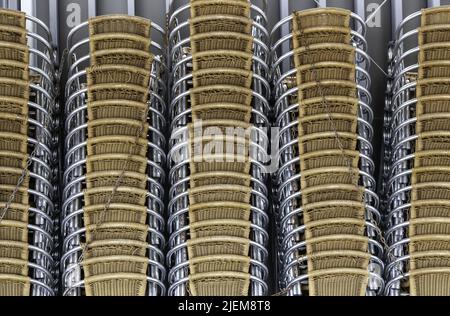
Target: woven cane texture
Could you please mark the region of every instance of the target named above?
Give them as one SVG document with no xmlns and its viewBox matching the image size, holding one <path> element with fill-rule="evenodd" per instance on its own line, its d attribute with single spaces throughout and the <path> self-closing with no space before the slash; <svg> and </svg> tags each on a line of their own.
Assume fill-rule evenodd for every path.
<svg viewBox="0 0 450 316">
<path fill-rule="evenodd" d="M 410 266 L 410 294 L 416 296 L 432 296 L 449 295 L 448 288 L 450 262 L 446 253 L 450 250 L 450 219 L 449 215 L 450 189 L 448 185 L 449 177 L 450 157 L 448 144 L 450 137 L 448 126 L 450 91 L 446 85 L 450 82 L 450 76 L 448 60 L 448 49 L 450 41 L 448 34 L 448 24 L 450 20 L 450 9 L 445 7 L 422 9 L 421 20 L 421 26 L 418 30 L 419 46 L 419 65 L 417 85 L 417 111 L 416 132 L 418 136 L 416 142 L 416 149 L 411 180 L 412 187 L 409 226 L 409 236 L 411 240 L 409 244 Z"/>
<path fill-rule="evenodd" d="M 88 119 L 87 128 L 86 188 L 84 194 L 84 220 L 88 249 L 82 263 L 85 279 L 85 292 L 87 296 L 108 296 L 123 295 L 141 296 L 145 295 L 147 287 L 148 246 L 147 201 L 148 194 L 147 155 L 149 144 L 148 104 L 150 92 L 150 78 L 154 57 L 150 51 L 151 41 L 151 22 L 143 18 L 124 15 L 107 15 L 89 19 L 89 39 L 91 58 L 91 65 L 86 69 L 88 97 L 87 112 Z"/>
<path fill-rule="evenodd" d="M 368 239 L 365 235 L 365 206 L 363 202 L 364 190 L 359 184 L 361 176 L 359 168 L 358 133 L 358 121 L 359 101 L 357 95 L 355 58 L 356 50 L 351 44 L 351 11 L 334 8 L 322 8 L 294 12 L 292 19 L 292 46 L 294 50 L 294 65 L 297 71 L 292 87 L 298 87 L 298 96 L 293 98 L 293 103 L 299 103 L 298 128 L 300 163 L 300 171 L 301 205 L 305 230 L 304 236 L 307 247 L 306 256 L 308 260 L 309 295 L 365 295 L 369 277 Z"/>
</svg>

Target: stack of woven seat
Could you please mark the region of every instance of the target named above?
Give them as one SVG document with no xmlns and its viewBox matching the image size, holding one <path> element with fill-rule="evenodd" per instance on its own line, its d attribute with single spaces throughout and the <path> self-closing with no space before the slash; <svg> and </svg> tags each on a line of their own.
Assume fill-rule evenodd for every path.
<svg viewBox="0 0 450 316">
<path fill-rule="evenodd" d="M 417 84 L 417 117 L 416 130 L 417 138 L 412 179 L 412 186 L 409 236 L 411 240 L 409 248 L 410 254 L 410 295 L 429 295 L 433 296 L 450 295 L 450 133 L 450 66 L 449 62 L 450 54 L 450 7 L 444 7 L 422 10 L 421 25 L 419 32 L 419 68 Z"/>
<path fill-rule="evenodd" d="M 250 280 L 250 233 L 251 185 L 249 149 L 250 135 L 249 131 L 252 106 L 252 59 L 253 53 L 252 20 L 250 16 L 250 3 L 246 0 L 191 0 L 190 38 L 193 61 L 193 87 L 190 91 L 190 99 L 192 110 L 192 123 L 190 127 L 190 174 L 189 207 L 190 237 L 188 244 L 189 268 L 189 293 L 194 296 L 239 296 L 248 295 Z M 215 129 L 214 136 L 207 133 Z M 194 129 L 201 124 L 201 130 Z"/>
<path fill-rule="evenodd" d="M 28 277 L 28 221 L 29 201 L 28 190 L 30 181 L 28 173 L 24 173 L 25 177 L 14 194 L 17 185 L 23 173 L 27 169 L 28 151 L 28 127 L 29 73 L 28 65 L 29 59 L 25 23 L 25 14 L 21 12 L 1 9 L 0 14 L 0 296 L 30 295 L 30 281 Z M 4 210 L 13 195 L 14 197 L 5 213 Z"/>
<path fill-rule="evenodd" d="M 147 166 L 148 132 L 147 113 L 149 93 L 149 83 L 153 56 L 150 52 L 150 21 L 142 18 L 117 15 L 95 17 L 89 21 L 91 65 L 87 70 L 88 107 L 86 181 L 86 190 L 84 194 L 84 222 L 86 229 L 86 243 L 83 261 L 86 295 L 105 295 L 109 296 L 124 295 L 142 295 L 146 294 L 148 257 L 146 257 L 148 228 L 147 222 Z"/>
<path fill-rule="evenodd" d="M 293 39 L 295 66 L 297 70 L 297 77 L 299 112 L 299 123 L 298 127 L 301 181 L 301 197 L 307 249 L 309 288 L 309 295 L 365 295 L 369 277 L 368 267 L 370 258 L 368 251 L 369 240 L 365 235 L 365 221 L 364 188 L 360 186 L 358 139 L 358 93 L 355 81 L 355 49 L 351 44 L 350 10 L 328 8 L 300 11 L 293 14 Z"/>
</svg>

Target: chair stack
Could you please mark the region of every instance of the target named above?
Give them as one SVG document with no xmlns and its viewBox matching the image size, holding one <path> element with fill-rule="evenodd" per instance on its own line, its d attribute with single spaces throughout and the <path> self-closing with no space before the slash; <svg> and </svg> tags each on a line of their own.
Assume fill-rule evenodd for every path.
<svg viewBox="0 0 450 316">
<path fill-rule="evenodd" d="M 251 183 L 249 150 L 252 103 L 252 25 L 253 21 L 250 17 L 250 4 L 247 0 L 235 1 L 219 1 L 191 0 L 191 13 L 190 28 L 193 65 L 192 79 L 193 87 L 190 91 L 190 99 L 192 110 L 192 122 L 189 126 L 190 132 L 190 165 L 189 220 L 190 238 L 187 243 L 189 263 L 189 291 L 192 296 L 245 296 L 249 294 L 250 278 L 250 245 Z M 212 142 L 218 146 L 208 152 L 207 148 Z M 215 135 L 207 135 L 210 129 L 216 129 Z"/>
<path fill-rule="evenodd" d="M 429 9 L 422 10 L 421 25 L 418 31 L 419 47 L 419 66 L 417 83 L 416 130 L 417 139 L 411 185 L 412 185 L 409 236 L 411 240 L 409 245 L 410 259 L 410 294 L 421 296 L 446 296 L 450 295 L 450 170 L 450 84 L 449 44 L 450 40 L 450 7 Z"/>
<path fill-rule="evenodd" d="M 129 296 L 146 295 L 148 258 L 146 257 L 148 228 L 147 222 L 147 158 L 149 126 L 147 122 L 149 93 L 149 83 L 153 56 L 150 52 L 150 21 L 142 18 L 115 15 L 92 18 L 89 22 L 89 33 L 91 65 L 87 70 L 87 135 L 86 188 L 84 195 L 84 222 L 86 229 L 86 244 L 82 263 L 85 279 L 85 291 L 88 296 L 111 296 L 124 295 Z"/>
<path fill-rule="evenodd" d="M 28 151 L 28 111 L 29 89 L 29 72 L 28 68 L 29 52 L 27 41 L 25 23 L 25 14 L 20 12 L 1 9 L 0 14 L 0 166 L 0 296 L 28 296 L 30 292 L 30 280 L 28 276 L 28 225 L 29 197 L 28 192 L 30 181 L 27 169 Z M 23 173 L 23 182 L 19 181 Z M 8 211 L 3 210 L 8 206 Z M 20 183 L 17 190 L 14 189 Z"/>
<path fill-rule="evenodd" d="M 306 250 L 309 282 L 309 294 L 313 296 L 333 295 L 358 296 L 365 295 L 369 277 L 368 267 L 370 258 L 368 250 L 369 240 L 365 235 L 365 215 L 364 188 L 360 184 L 358 137 L 358 92 L 355 80 L 355 49 L 351 44 L 350 10 L 328 8 L 300 11 L 293 14 L 293 47 L 295 51 L 294 60 L 297 73 L 298 99 L 293 101 L 300 104 L 298 128 L 301 182 L 301 204 L 305 229 Z"/>
</svg>

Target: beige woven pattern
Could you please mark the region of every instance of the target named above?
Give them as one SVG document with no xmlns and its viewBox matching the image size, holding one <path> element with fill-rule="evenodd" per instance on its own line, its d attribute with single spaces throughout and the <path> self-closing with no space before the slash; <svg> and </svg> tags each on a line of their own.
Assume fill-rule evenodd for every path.
<svg viewBox="0 0 450 316">
<path fill-rule="evenodd" d="M 146 254 L 148 229 L 147 220 L 147 159 L 149 126 L 147 120 L 150 75 L 154 57 L 150 52 L 150 38 L 151 22 L 143 18 L 121 15 L 98 16 L 89 20 L 89 34 L 91 58 L 91 66 L 86 69 L 88 94 L 87 111 L 88 116 L 87 137 L 86 189 L 84 195 L 84 224 L 86 228 L 86 236 L 87 250 L 82 263 L 85 279 L 85 293 L 89 296 L 123 296 L 145 295 L 147 286 L 147 276 L 148 258 Z M 106 203 L 110 203 L 106 211 Z"/>
<path fill-rule="evenodd" d="M 25 22 L 25 13 L 6 9 L 0 9 L 0 210 L 5 207 L 19 180 L 27 163 L 28 155 L 28 119 L 29 83 L 30 79 L 28 66 L 29 58 L 29 50 L 27 46 Z M 27 173 L 18 190 L 13 201 L 0 224 L 0 296 L 28 296 L 30 291 L 30 281 L 28 277 L 28 236 L 29 198 L 28 191 L 30 179 Z"/>
<path fill-rule="evenodd" d="M 449 258 L 450 246 L 450 189 L 448 185 L 450 178 L 450 131 L 448 122 L 450 118 L 450 90 L 448 86 L 450 79 L 450 66 L 448 62 L 450 42 L 448 35 L 448 25 L 450 21 L 450 7 L 438 7 L 422 10 L 421 25 L 418 30 L 419 46 L 419 66 L 417 82 L 417 113 L 416 132 L 418 136 L 411 182 L 412 187 L 409 234 L 411 241 L 409 246 L 410 260 L 410 294 L 416 296 L 449 296 L 450 264 Z"/>
<path fill-rule="evenodd" d="M 296 78 L 291 78 L 289 84 L 298 87 L 298 95 L 290 101 L 300 103 L 298 131 L 299 138 L 301 199 L 303 214 L 303 221 L 306 227 L 304 236 L 307 246 L 306 256 L 308 265 L 309 295 L 356 296 L 365 295 L 369 277 L 368 268 L 370 256 L 368 252 L 368 240 L 365 236 L 365 207 L 363 201 L 364 189 L 359 186 L 360 175 L 357 136 L 359 102 L 357 97 L 355 59 L 355 50 L 350 43 L 350 11 L 333 8 L 324 8 L 300 11 L 293 14 L 293 36 L 294 62 L 297 72 Z"/>
<path fill-rule="evenodd" d="M 249 246 L 251 226 L 250 217 L 251 178 L 250 173 L 251 162 L 249 157 L 250 141 L 250 123 L 252 110 L 253 92 L 251 88 L 253 83 L 252 62 L 253 39 L 252 34 L 253 21 L 250 17 L 250 2 L 239 0 L 191 0 L 190 38 L 191 51 L 193 59 L 192 86 L 190 90 L 190 102 L 192 110 L 192 122 L 189 126 L 190 176 L 189 203 L 189 216 L 190 238 L 188 242 L 189 265 L 190 273 L 188 286 L 191 295 L 197 296 L 225 296 L 248 295 L 250 280 L 250 269 Z"/>
</svg>

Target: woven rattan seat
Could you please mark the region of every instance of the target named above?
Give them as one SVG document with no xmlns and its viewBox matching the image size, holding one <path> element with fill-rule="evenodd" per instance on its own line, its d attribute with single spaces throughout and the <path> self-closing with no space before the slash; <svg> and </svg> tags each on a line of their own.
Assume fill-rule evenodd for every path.
<svg viewBox="0 0 450 316">
<path fill-rule="evenodd" d="M 20 153 L 25 154 L 27 153 L 28 141 L 28 137 L 25 135 L 16 134 L 12 133 L 4 133 L 0 132 L 0 151 L 13 152 L 20 154 Z"/>
<path fill-rule="evenodd" d="M 415 296 L 450 296 L 450 268 L 446 267 L 442 267 L 440 268 L 431 268 L 414 270 L 410 271 L 410 295 Z"/>
<path fill-rule="evenodd" d="M 230 272 L 239 272 L 248 273 L 250 266 L 250 259 L 246 256 L 224 255 L 218 255 L 214 256 L 200 257 L 194 258 L 189 260 L 190 273 L 193 275 L 200 273 L 217 272 L 229 271 Z"/>
<path fill-rule="evenodd" d="M 193 120 L 200 120 L 204 121 L 209 120 L 229 120 L 249 122 L 250 121 L 252 108 L 251 106 L 247 105 L 227 103 L 216 103 L 212 104 L 208 104 L 198 105 L 193 108 L 192 111 Z"/>
<path fill-rule="evenodd" d="M 190 186 L 192 188 L 210 185 L 231 185 L 250 186 L 251 176 L 247 174 L 238 173 L 230 172 L 224 172 L 216 171 L 218 172 L 204 173 L 196 173 L 191 175 Z"/>
<path fill-rule="evenodd" d="M 28 81 L 15 79 L 4 78 L 0 78 L 0 93 L 2 96 L 9 97 L 13 97 L 20 98 L 28 100 L 29 96 L 29 85 Z"/>
<path fill-rule="evenodd" d="M 143 18 L 135 16 L 112 14 L 113 15 L 99 16 L 89 19 L 89 30 L 90 36 L 97 34 L 108 33 L 128 33 L 138 35 L 145 37 L 150 37 L 150 30 L 151 24 L 150 20 Z"/>
<path fill-rule="evenodd" d="M 414 162 L 415 168 L 424 167 L 440 166 L 443 167 L 450 167 L 450 151 L 432 150 L 434 151 L 415 151 L 415 158 Z"/>
<path fill-rule="evenodd" d="M 23 222 L 27 222 L 28 220 L 29 213 L 29 209 L 28 205 L 18 204 L 19 203 L 14 203 L 10 205 L 8 210 L 5 214 L 3 219 L 6 220 L 16 221 Z M 6 206 L 6 202 L 0 202 L 0 209 L 2 209 Z"/>
<path fill-rule="evenodd" d="M 251 87 L 253 77 L 252 76 L 252 72 L 244 70 L 223 68 L 215 68 L 211 69 L 206 69 L 192 72 L 193 78 L 193 86 L 196 87 L 204 86 L 221 85 L 231 85 L 249 88 Z"/>
<path fill-rule="evenodd" d="M 330 62 L 353 63 L 355 62 L 355 56 L 356 52 L 354 48 L 350 45 L 346 44 L 332 43 L 317 43 L 319 44 L 314 44 L 307 47 L 299 47 L 293 50 L 295 65 L 303 65 L 314 64 L 325 61 Z"/>
<path fill-rule="evenodd" d="M 3 9 L 0 9 L 0 25 L 6 25 L 18 27 L 25 28 L 26 24 L 25 25 L 26 22 L 25 13 L 20 11 L 15 10 L 5 9 L 1 8 Z"/>
<path fill-rule="evenodd" d="M 357 168 L 359 160 L 359 152 L 347 150 L 343 151 L 339 149 L 333 150 L 315 151 L 302 155 L 300 162 L 301 170 L 306 170 L 319 168 L 334 167 L 346 167 Z"/>
<path fill-rule="evenodd" d="M 189 198 L 190 204 L 201 203 L 213 202 L 218 201 L 223 201 L 223 200 L 232 202 L 249 203 L 250 199 L 251 192 L 251 188 L 247 186 L 231 185 L 209 185 L 189 189 Z"/>
<path fill-rule="evenodd" d="M 446 235 L 450 234 L 450 218 L 438 217 L 432 218 L 434 217 L 427 217 L 423 218 L 410 219 L 409 234 L 410 236 L 423 235 Z"/>
<path fill-rule="evenodd" d="M 355 150 L 357 145 L 357 135 L 353 133 L 336 132 L 326 132 L 322 133 L 318 133 L 307 135 L 301 137 L 300 148 L 300 154 L 306 154 L 311 152 L 342 149 L 340 147 L 345 150 Z"/>
<path fill-rule="evenodd" d="M 0 227 L 0 240 L 10 241 L 27 242 L 28 242 L 28 234 L 27 223 L 20 222 L 16 221 L 3 220 Z"/>
<path fill-rule="evenodd" d="M 191 159 L 190 163 L 190 167 L 191 173 L 201 173 L 218 171 L 229 172 L 236 172 L 245 174 L 249 174 L 251 163 L 249 155 L 241 155 L 237 154 L 233 155 L 220 153 L 218 154 L 204 155 L 194 161 Z"/>
<path fill-rule="evenodd" d="M 141 121 L 147 116 L 148 104 L 140 102 L 125 100 L 117 100 L 105 100 L 101 101 L 89 102 L 88 109 L 88 121 L 103 119 L 111 119 L 115 118 L 135 120 Z"/>
<path fill-rule="evenodd" d="M 143 37 L 141 36 L 123 33 L 105 33 L 103 34 L 95 35 L 90 37 L 90 47 L 91 53 L 102 50 L 119 49 L 125 49 L 138 50 L 149 51 L 151 42 L 149 38 Z"/>
<path fill-rule="evenodd" d="M 111 119 L 107 118 L 108 119 L 103 119 L 88 121 L 88 137 L 92 137 L 115 136 L 132 136 L 136 137 L 138 134 L 140 138 L 146 138 L 148 129 L 148 123 L 137 120 L 134 120 L 118 118 Z"/>
<path fill-rule="evenodd" d="M 139 205 L 144 205 L 146 199 L 147 191 L 143 189 L 140 189 L 132 187 L 119 186 L 115 192 L 114 196 L 111 202 L 114 203 L 121 203 Z M 101 187 L 99 188 L 94 188 L 86 190 L 84 196 L 86 206 L 96 205 L 99 204 L 106 203 L 109 199 L 113 190 L 113 187 Z"/>
<path fill-rule="evenodd" d="M 24 80 L 28 80 L 29 76 L 28 69 L 28 64 L 22 62 L 18 62 L 13 60 L 0 60 L 0 77 L 4 77 L 13 79 Z"/>
<path fill-rule="evenodd" d="M 28 126 L 27 119 L 25 116 L 20 116 L 16 114 L 0 113 L 0 132 L 4 132 L 15 133 L 25 135 L 27 135 L 28 130 Z"/>
<path fill-rule="evenodd" d="M 430 78 L 428 79 L 435 78 L 441 78 L 450 77 L 450 61 L 445 61 L 439 60 L 441 61 L 435 61 L 425 62 L 421 63 L 419 69 L 418 74 L 418 78 L 421 79 Z"/>
<path fill-rule="evenodd" d="M 201 33 L 217 32 L 233 32 L 246 34 L 250 34 L 252 29 L 253 20 L 247 17 L 236 16 L 228 15 L 202 15 L 204 16 L 199 16 L 190 20 L 190 34 L 193 35 Z"/>
<path fill-rule="evenodd" d="M 308 259 L 308 266 L 310 271 L 324 270 L 337 269 L 357 268 L 358 269 L 368 269 L 369 261 L 371 256 L 368 252 L 348 251 L 343 252 L 338 250 L 336 251 L 331 251 L 319 252 L 311 255 Z"/>
<path fill-rule="evenodd" d="M 438 217 L 450 217 L 450 200 L 423 200 L 421 201 L 415 201 L 410 211 L 410 218 L 415 219 L 415 218 Z"/>
<path fill-rule="evenodd" d="M 348 114 L 343 114 L 334 113 L 330 114 L 322 114 L 311 116 L 302 117 L 299 122 L 299 135 L 306 135 L 310 134 L 327 132 L 332 131 L 352 133 L 356 133 L 358 124 L 357 120 L 357 116 L 352 115 Z"/>
<path fill-rule="evenodd" d="M 20 44 L 25 45 L 27 42 L 27 33 L 25 28 L 21 27 L 6 25 L 0 25 L 0 41 L 13 43 L 16 44 Z"/>
<path fill-rule="evenodd" d="M 112 154 L 124 154 L 139 155 L 145 157 L 147 151 L 147 147 L 148 141 L 144 138 L 139 138 L 136 144 L 136 137 L 128 136 L 102 136 L 88 139 L 87 144 L 87 151 L 89 156 L 93 155 Z"/>
<path fill-rule="evenodd" d="M 248 52 L 244 52 L 228 50 L 208 50 L 210 51 L 198 52 L 193 56 L 193 70 L 195 71 L 214 68 L 225 68 L 232 69 L 250 70 L 252 65 L 252 53 Z"/>
<path fill-rule="evenodd" d="M 251 205 L 247 203 L 240 203 L 225 201 L 221 201 L 217 202 L 199 203 L 189 206 L 189 218 L 191 223 L 202 221 L 221 219 L 249 220 L 251 211 Z"/>
<path fill-rule="evenodd" d="M 324 26 L 326 27 L 313 27 L 300 31 L 294 31 L 293 36 L 294 49 L 299 47 L 303 47 L 321 43 L 331 43 L 350 44 L 351 34 L 350 28 L 336 27 Z"/>
<path fill-rule="evenodd" d="M 89 102 L 99 101 L 106 100 L 112 100 L 123 99 L 131 101 L 142 102 L 144 103 L 147 102 L 148 96 L 148 89 L 144 87 L 136 85 L 128 84 L 99 84 L 97 85 L 88 86 L 88 96 Z"/>
<path fill-rule="evenodd" d="M 115 222 L 145 224 L 147 216 L 147 210 L 146 206 L 143 206 L 128 204 L 113 203 L 112 205 L 111 203 L 105 212 L 105 205 L 102 204 L 89 206 L 83 208 L 84 222 L 87 227 L 94 224 L 104 222 L 102 223 Z"/>
<path fill-rule="evenodd" d="M 200 52 L 208 51 L 225 50 L 231 50 L 252 53 L 253 37 L 250 35 L 240 33 L 230 32 L 211 32 L 209 33 L 203 33 L 194 35 L 190 37 L 192 53 L 194 55 Z"/>
<path fill-rule="evenodd" d="M 450 24 L 450 12 L 449 7 L 443 7 L 440 6 L 431 8 L 423 9 L 422 8 L 421 15 L 421 25 L 424 26 L 431 25 Z"/>
<path fill-rule="evenodd" d="M 112 274 L 107 274 L 94 276 L 85 278 L 85 286 L 86 296 L 144 296 L 146 291 L 147 282 L 147 278 L 145 274 L 123 273 L 116 273 Z"/>
<path fill-rule="evenodd" d="M 24 260 L 28 260 L 28 242 L 21 242 L 6 240 L 0 240 L 0 257 L 2 258 L 19 259 Z"/>
<path fill-rule="evenodd" d="M 448 123 L 450 120 L 450 113 L 433 113 L 429 114 L 421 115 L 417 117 L 416 129 L 416 133 L 420 134 L 421 133 L 437 131 L 443 131 L 447 130 L 450 131 L 450 127 Z"/>
<path fill-rule="evenodd" d="M 442 182 L 430 182 L 426 183 L 416 183 L 413 187 L 412 191 L 411 196 L 412 201 L 421 200 L 430 200 L 430 199 L 434 200 L 439 199 L 445 200 L 446 199 L 450 199 L 450 183 Z"/>
<path fill-rule="evenodd" d="M 23 171 L 23 169 L 17 168 L 13 168 L 3 167 L 3 165 L 0 169 L 0 183 L 4 185 L 13 185 L 15 186 L 19 181 L 19 180 L 22 175 Z M 27 187 L 28 187 L 29 182 L 29 178 L 27 175 L 23 180 L 21 184 L 22 186 Z"/>
<path fill-rule="evenodd" d="M 298 11 L 294 12 L 293 17 L 294 20 L 293 25 L 293 29 L 296 30 L 303 29 L 320 26 L 350 27 L 350 17 L 351 11 L 343 9 L 335 8 L 323 8 L 319 9 L 315 8 L 316 9 L 311 9 Z"/>
<path fill-rule="evenodd" d="M 313 82 L 302 84 L 299 88 L 299 99 L 300 101 L 313 98 L 322 97 L 323 95 L 334 96 L 349 97 L 353 98 L 356 97 L 357 91 L 356 83 L 348 81 L 328 80 L 324 80 L 319 83 Z"/>
<path fill-rule="evenodd" d="M 339 199 L 351 201 L 362 201 L 363 196 L 364 188 L 353 185 L 333 184 L 327 185 L 313 187 L 302 190 L 302 199 L 303 205 L 310 203 L 315 203 L 324 201 L 337 200 Z"/>
<path fill-rule="evenodd" d="M 16 185 L 5 185 L 1 184 L 0 187 L 0 202 L 7 202 L 14 191 Z M 14 199 L 11 201 L 14 203 L 21 203 L 27 205 L 29 197 L 28 193 L 27 188 L 21 186 L 16 193 Z"/>
<path fill-rule="evenodd" d="M 450 251 L 450 235 L 417 235 L 410 237 L 409 249 L 410 254 L 431 251 Z"/>
<path fill-rule="evenodd" d="M 145 275 L 147 270 L 148 264 L 148 258 L 135 256 L 111 256 L 107 257 L 100 257 L 84 260 L 82 264 L 85 277 L 90 277 L 98 275 L 105 275 L 119 273 L 126 273 L 141 274 Z"/>
<path fill-rule="evenodd" d="M 347 201 L 338 200 L 334 201 L 328 201 L 315 203 L 311 203 L 303 206 L 303 210 L 304 222 L 306 223 L 324 220 L 328 219 L 345 218 L 350 218 L 363 220 L 365 212 L 365 207 L 363 203 L 356 201 Z"/>
<path fill-rule="evenodd" d="M 0 113 L 9 113 L 11 114 L 27 116 L 28 114 L 28 100 L 22 98 L 6 97 L 2 97 L 0 101 Z"/>
<path fill-rule="evenodd" d="M 30 281 L 29 277 L 25 276 L 14 275 L 8 274 L 0 274 L 0 296 L 29 296 L 30 292 Z"/>
<path fill-rule="evenodd" d="M 365 269 L 356 269 L 338 268 L 340 269 L 320 270 L 314 271 L 309 273 L 309 292 L 310 296 L 365 296 L 367 286 L 369 279 L 369 272 Z"/>
<path fill-rule="evenodd" d="M 233 103 L 245 105 L 250 105 L 252 100 L 252 91 L 251 89 L 228 85 L 216 85 L 212 86 L 202 87 L 190 89 L 191 103 L 192 108 L 193 108 L 199 105 L 215 103 Z"/>
<path fill-rule="evenodd" d="M 429 132 L 419 134 L 416 144 L 416 151 L 430 151 L 441 150 L 446 151 L 450 150 L 450 141 L 449 143 L 450 132 L 446 131 L 435 131 Z"/>
<path fill-rule="evenodd" d="M 307 253 L 312 254 L 327 251 L 350 251 L 367 252 L 369 242 L 368 238 L 364 236 L 352 235 L 328 235 L 330 236 L 325 236 L 311 239 L 307 240 Z"/>
<path fill-rule="evenodd" d="M 147 158 L 138 155 L 118 154 L 105 154 L 103 155 L 90 155 L 87 159 L 86 166 L 88 174 L 92 172 L 99 172 L 113 170 L 121 170 L 140 173 L 145 173 L 147 165 Z"/>
<path fill-rule="evenodd" d="M 29 55 L 28 46 L 24 44 L 15 43 L 11 43 L 3 41 L 0 41 L 0 59 L 3 60 L 8 60 L 20 62 L 24 63 L 28 65 L 29 59 Z"/>
<path fill-rule="evenodd" d="M 450 182 L 450 167 L 441 167 L 438 166 L 434 167 L 421 167 L 413 169 L 412 180 L 412 184 L 420 183 L 435 182 Z"/>
<path fill-rule="evenodd" d="M 297 68 L 297 84 L 301 85 L 305 83 L 312 82 L 316 83 L 317 81 L 328 80 L 345 80 L 354 82 L 356 74 L 355 69 L 355 65 L 352 63 L 323 62 L 322 62 L 315 64 L 304 65 Z"/>
<path fill-rule="evenodd" d="M 411 270 L 431 268 L 435 268 L 450 267 L 450 251 L 426 251 L 428 252 L 415 253 L 411 255 L 410 262 L 410 266 Z"/>
<path fill-rule="evenodd" d="M 143 242 L 147 240 L 147 232 L 148 226 L 143 224 L 129 223 L 121 223 L 114 222 L 110 223 L 104 223 L 97 225 L 96 224 L 86 227 L 86 239 L 88 242 L 96 240 L 113 240 L 118 239 L 135 240 Z"/>
<path fill-rule="evenodd" d="M 420 117 L 423 115 L 439 113 L 447 113 L 450 109 L 450 95 L 433 95 L 431 96 L 419 97 L 416 106 L 417 116 Z"/>
<path fill-rule="evenodd" d="M 299 112 L 301 117 L 317 115 L 331 113 L 336 113 L 347 114 L 351 115 L 356 116 L 359 108 L 359 102 L 356 98 L 333 96 L 325 96 L 324 98 L 320 97 L 309 99 L 304 100 L 301 107 Z"/>
<path fill-rule="evenodd" d="M 114 65 L 122 65 L 138 67 L 144 69 L 149 69 L 153 62 L 153 56 L 150 52 L 142 50 L 136 49 L 120 49 L 112 49 L 97 51 L 91 53 L 91 60 L 92 64 L 101 65 L 111 64 Z"/>
<path fill-rule="evenodd" d="M 116 239 L 114 240 L 95 240 L 90 243 L 89 244 L 86 251 L 85 260 L 92 258 L 103 257 L 116 256 L 138 256 L 142 257 L 146 255 L 148 243 L 139 241 L 122 239 L 123 240 Z"/>
<path fill-rule="evenodd" d="M 422 45 L 420 50 L 419 53 L 419 62 L 421 63 L 431 61 L 449 60 L 450 58 L 450 43 L 448 42 L 441 42 L 439 43 L 431 43 L 424 45 Z"/>
<path fill-rule="evenodd" d="M 222 271 L 220 272 L 216 272 L 193 274 L 189 275 L 189 288 L 192 296 L 247 296 L 250 282 L 250 273 L 226 272 Z"/>
<path fill-rule="evenodd" d="M 195 1 L 191 1 L 191 17 L 195 17 L 200 16 L 221 14 L 228 15 L 233 15 L 246 17 L 250 17 L 250 4 L 248 1 L 232 0 L 197 0 Z"/>
<path fill-rule="evenodd" d="M 236 136 L 243 144 L 248 142 L 251 132 L 250 130 L 251 126 L 249 123 L 235 120 L 206 120 L 197 125 L 193 123 L 188 124 L 189 132 L 191 138 L 200 136 L 200 132 L 202 132 L 204 139 L 209 138 L 213 136 L 216 138 L 227 138 Z"/>
<path fill-rule="evenodd" d="M 210 256 L 215 255 L 233 255 L 248 256 L 249 250 L 249 238 L 242 238 L 227 236 L 213 236 L 215 237 L 210 237 L 190 239 L 187 241 L 188 255 L 189 259 L 200 257 Z"/>
<path fill-rule="evenodd" d="M 331 235 L 356 235 L 363 236 L 365 228 L 365 222 L 363 219 L 341 218 L 334 218 L 317 221 L 309 222 L 306 226 L 306 231 L 305 235 L 307 240 L 313 238 Z"/>
<path fill-rule="evenodd" d="M 102 187 L 114 187 L 118 182 L 121 186 L 145 189 L 147 184 L 147 176 L 146 174 L 131 172 L 126 172 L 122 173 L 122 170 L 117 170 L 113 171 L 107 171 L 88 173 L 86 176 L 86 185 L 87 189 Z M 117 181 L 120 177 L 120 182 Z"/>
<path fill-rule="evenodd" d="M 95 65 L 86 69 L 87 75 L 87 84 L 90 85 L 110 83 L 123 83 L 136 85 L 144 87 L 148 87 L 149 83 L 150 73 L 144 69 L 132 66 L 120 65 Z"/>
<path fill-rule="evenodd" d="M 450 36 L 449 32 L 450 28 L 450 25 L 432 25 L 428 26 L 425 26 L 418 29 L 419 33 L 418 38 L 419 42 L 419 46 L 425 45 L 431 43 L 445 42 L 449 42 L 450 40 Z"/>
<path fill-rule="evenodd" d="M 27 276 L 28 274 L 28 262 L 25 260 L 18 259 L 4 258 L 0 258 L 0 275 L 3 274 L 18 275 Z"/>
<path fill-rule="evenodd" d="M 347 167 L 329 167 L 327 168 L 309 169 L 302 172 L 301 175 L 301 187 L 304 189 L 312 187 L 333 184 L 357 185 L 359 180 L 360 174 L 359 169 L 350 169 Z"/>
<path fill-rule="evenodd" d="M 450 95 L 450 78 L 443 77 L 441 78 L 419 79 L 417 82 L 417 97 L 436 95 Z"/>
<path fill-rule="evenodd" d="M 190 237 L 194 239 L 197 238 L 205 238 L 217 236 L 230 236 L 244 238 L 250 238 L 250 227 L 251 223 L 250 221 L 234 220 L 229 219 L 227 220 L 222 219 L 220 220 L 211 220 L 196 222 L 190 224 Z"/>
</svg>

